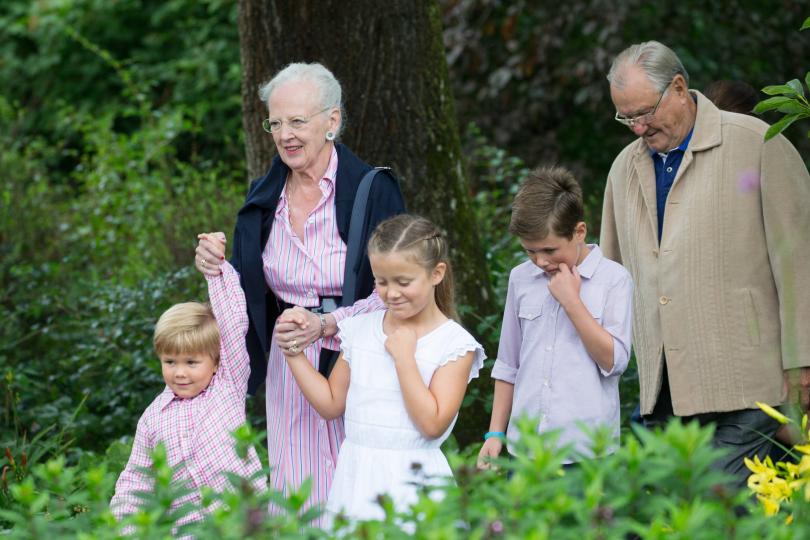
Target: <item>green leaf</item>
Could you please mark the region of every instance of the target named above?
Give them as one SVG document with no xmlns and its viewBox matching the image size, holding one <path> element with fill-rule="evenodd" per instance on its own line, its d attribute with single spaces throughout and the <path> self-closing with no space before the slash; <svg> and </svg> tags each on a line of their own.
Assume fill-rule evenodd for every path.
<svg viewBox="0 0 810 540">
<path fill-rule="evenodd" d="M 810 17 L 808 17 L 804 22 L 801 27 L 800 30 L 804 30 L 810 28 Z"/>
<path fill-rule="evenodd" d="M 806 116 L 810 115 L 810 109 L 797 100 L 794 100 L 789 103 L 787 103 L 777 108 L 777 111 L 786 114 L 792 114 L 797 113 Z"/>
<path fill-rule="evenodd" d="M 785 116 L 777 122 L 772 125 L 767 131 L 764 138 L 766 141 L 772 138 L 782 132 L 796 120 L 799 118 L 800 114 L 790 114 Z"/>
<path fill-rule="evenodd" d="M 754 107 L 753 112 L 759 114 L 768 111 L 773 110 L 790 103 L 794 103 L 795 98 L 780 96 L 779 96 L 766 99 L 760 102 Z"/>
<path fill-rule="evenodd" d="M 793 79 L 793 80 L 787 82 L 786 84 L 795 91 L 796 94 L 799 95 L 804 96 L 804 91 L 802 83 L 797 79 Z"/>
<path fill-rule="evenodd" d="M 809 89 L 810 87 L 810 71 L 808 71 L 805 77 L 805 82 L 808 86 Z"/>
<path fill-rule="evenodd" d="M 762 89 L 762 92 L 768 95 L 775 95 L 782 94 L 790 96 L 796 95 L 796 90 L 786 84 L 784 85 L 775 85 L 767 86 Z"/>
</svg>

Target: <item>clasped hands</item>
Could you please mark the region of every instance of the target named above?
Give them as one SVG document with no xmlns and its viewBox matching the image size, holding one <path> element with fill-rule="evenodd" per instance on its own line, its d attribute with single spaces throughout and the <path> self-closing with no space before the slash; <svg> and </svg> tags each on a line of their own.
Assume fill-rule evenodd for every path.
<svg viewBox="0 0 810 540">
<path fill-rule="evenodd" d="M 286 356 L 294 356 L 301 353 L 301 351 L 319 339 L 321 334 L 321 324 L 318 315 L 300 306 L 295 307 L 284 310 L 277 320 L 274 330 L 275 341 Z"/>
</svg>

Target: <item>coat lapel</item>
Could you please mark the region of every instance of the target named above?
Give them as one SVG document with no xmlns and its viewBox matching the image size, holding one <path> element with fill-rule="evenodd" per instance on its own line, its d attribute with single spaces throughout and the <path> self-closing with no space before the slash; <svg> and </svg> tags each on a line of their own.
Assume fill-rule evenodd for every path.
<svg viewBox="0 0 810 540">
<path fill-rule="evenodd" d="M 633 162 L 635 177 L 639 181 L 639 186 L 647 213 L 649 225 L 653 234 L 652 238 L 658 238 L 656 187 L 654 165 L 646 146 L 641 142 L 636 152 Z"/>
</svg>

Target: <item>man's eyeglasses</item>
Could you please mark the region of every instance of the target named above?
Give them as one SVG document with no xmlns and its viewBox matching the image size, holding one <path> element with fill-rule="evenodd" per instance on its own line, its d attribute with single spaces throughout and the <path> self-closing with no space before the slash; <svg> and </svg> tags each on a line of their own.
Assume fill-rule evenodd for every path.
<svg viewBox="0 0 810 540">
<path fill-rule="evenodd" d="M 615 120 L 632 129 L 636 124 L 647 125 L 652 121 L 663 98 L 668 91 L 671 82 L 670 82 L 660 96 L 654 107 L 649 111 L 630 117 L 621 115 L 617 112 L 615 116 Z"/>
<path fill-rule="evenodd" d="M 286 120 L 289 127 L 292 131 L 299 131 L 305 128 L 306 126 L 312 118 L 322 113 L 331 109 L 333 107 L 327 107 L 307 117 L 297 116 Z M 262 122 L 262 126 L 265 131 L 269 133 L 277 133 L 281 128 L 284 120 L 280 119 L 275 119 L 265 118 Z"/>
</svg>

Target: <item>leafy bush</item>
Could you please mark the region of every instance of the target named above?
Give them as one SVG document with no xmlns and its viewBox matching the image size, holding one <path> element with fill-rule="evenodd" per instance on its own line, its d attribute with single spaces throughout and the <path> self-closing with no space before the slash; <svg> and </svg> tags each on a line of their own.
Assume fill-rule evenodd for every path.
<svg viewBox="0 0 810 540">
<path fill-rule="evenodd" d="M 435 497 L 435 488 L 424 488 L 418 503 L 401 514 L 395 513 L 387 496 L 378 500 L 386 512 L 385 520 L 351 523 L 338 519 L 335 531 L 323 532 L 308 526 L 315 513 L 302 510 L 308 491 L 308 485 L 284 499 L 276 492 L 256 493 L 244 481 L 232 479 L 233 490 L 224 494 L 204 493 L 204 504 L 212 510 L 208 518 L 182 531 L 202 538 L 326 538 L 334 535 L 357 538 L 403 538 L 482 539 L 486 538 L 623 539 L 629 538 L 694 540 L 724 538 L 801 539 L 810 534 L 810 520 L 806 519 L 810 504 L 803 496 L 795 496 L 786 504 L 797 517 L 789 526 L 781 519 L 771 519 L 743 492 L 735 492 L 727 486 L 725 476 L 711 467 L 719 451 L 711 446 L 712 429 L 672 422 L 663 432 L 640 431 L 627 438 L 618 452 L 569 468 L 562 468 L 563 453 L 555 449 L 554 437 L 534 435 L 531 420 L 523 423 L 521 440 L 516 443 L 516 457 L 498 459 L 498 469 L 481 472 L 474 470 L 472 454 L 450 456 L 457 482 L 443 489 L 443 497 Z M 35 468 L 33 475 L 20 482 L 9 482 L 10 505 L 0 511 L 0 519 L 15 526 L 5 533 L 11 538 L 117 538 L 123 527 L 134 527 L 137 538 L 163 538 L 171 535 L 176 519 L 195 511 L 193 507 L 172 510 L 171 503 L 182 487 L 170 483 L 172 472 L 159 452 L 155 456 L 155 491 L 145 495 L 142 510 L 121 523 L 116 523 L 107 507 L 115 477 L 103 461 L 86 468 L 70 467 L 58 458 Z M 271 501 L 283 510 L 270 516 L 265 510 Z"/>
<path fill-rule="evenodd" d="M 133 432 L 137 417 L 163 385 L 150 343 L 153 326 L 161 312 L 175 302 L 204 298 L 204 282 L 191 266 L 197 233 L 212 228 L 230 231 L 245 190 L 242 168 L 182 148 L 201 131 L 201 118 L 185 105 L 147 99 L 153 84 L 136 65 L 119 63 L 111 52 L 78 33 L 94 14 L 67 10 L 58 2 L 3 4 L 0 15 L 13 39 L 0 45 L 40 64 L 11 61 L 0 66 L 2 80 L 14 78 L 9 70 L 31 70 L 36 77 L 45 77 L 52 59 L 49 39 L 73 44 L 64 62 L 83 63 L 70 54 L 90 54 L 97 69 L 107 69 L 108 94 L 89 109 L 80 98 L 74 104 L 55 96 L 45 104 L 23 107 L 15 85 L 3 85 L 0 97 L 0 212 L 0 277 L 5 285 L 0 293 L 0 369 L 5 378 L 3 415 L 7 420 L 0 429 L 0 441 L 11 449 L 35 441 L 46 443 L 41 431 L 55 425 L 73 446 L 49 445 L 40 457 L 47 458 L 66 450 L 71 464 L 83 450 L 102 451 L 110 441 Z M 135 9 L 135 3 L 88 2 L 112 9 Z M 183 1 L 163 5 L 163 15 L 169 17 L 172 9 L 183 9 Z M 50 93 L 50 87 L 38 87 L 36 92 Z"/>
</svg>

